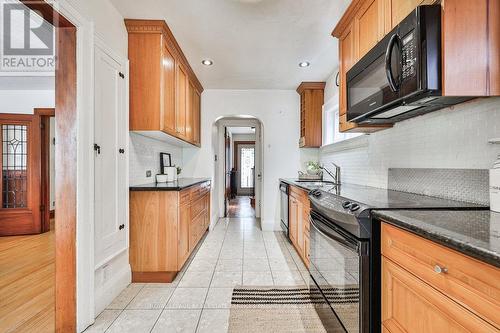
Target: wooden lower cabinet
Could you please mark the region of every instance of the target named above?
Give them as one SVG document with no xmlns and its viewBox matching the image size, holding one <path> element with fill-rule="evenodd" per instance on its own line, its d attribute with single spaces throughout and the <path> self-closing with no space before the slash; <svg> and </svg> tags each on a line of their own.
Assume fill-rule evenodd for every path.
<svg viewBox="0 0 500 333">
<path fill-rule="evenodd" d="M 297 252 L 306 266 L 309 267 L 309 219 L 310 205 L 307 192 L 297 187 L 290 186 L 289 207 L 289 237 Z"/>
<path fill-rule="evenodd" d="M 132 271 L 132 282 L 171 282 L 183 266 L 209 227 L 210 215 L 210 182 L 206 182 L 181 191 L 130 191 L 130 243 L 129 258 Z M 192 216 L 194 211 L 197 216 Z"/>
<path fill-rule="evenodd" d="M 179 219 L 178 242 L 178 266 L 182 267 L 188 258 L 190 254 L 190 236 L 189 232 L 190 228 L 190 210 L 189 203 L 185 203 L 180 205 L 179 212 Z"/>
<path fill-rule="evenodd" d="M 384 330 L 394 333 L 401 332 L 499 332 L 500 294 L 499 290 L 500 270 L 430 241 L 393 226 L 382 223 L 382 323 Z"/>
</svg>

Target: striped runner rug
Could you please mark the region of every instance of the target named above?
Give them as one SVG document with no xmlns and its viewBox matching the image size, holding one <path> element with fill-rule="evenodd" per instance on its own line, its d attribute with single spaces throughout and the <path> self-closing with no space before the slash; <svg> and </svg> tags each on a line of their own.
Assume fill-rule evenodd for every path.
<svg viewBox="0 0 500 333">
<path fill-rule="evenodd" d="M 320 291 L 316 289 L 285 287 L 237 287 L 233 289 L 229 322 L 229 332 L 271 332 L 275 333 L 288 332 L 345 332 Z M 340 310 L 342 320 L 344 324 L 357 326 L 357 321 L 359 289 L 354 286 L 345 286 L 341 288 L 330 288 L 323 290 L 329 301 L 335 304 L 336 310 Z"/>
</svg>

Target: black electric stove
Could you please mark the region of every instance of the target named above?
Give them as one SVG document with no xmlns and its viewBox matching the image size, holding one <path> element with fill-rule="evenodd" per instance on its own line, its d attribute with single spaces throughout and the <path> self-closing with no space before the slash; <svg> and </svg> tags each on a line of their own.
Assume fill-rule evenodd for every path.
<svg viewBox="0 0 500 333">
<path fill-rule="evenodd" d="M 490 207 L 480 205 L 397 191 L 357 185 L 344 184 L 340 186 L 323 186 L 319 189 L 313 189 L 308 193 L 311 204 L 310 225 L 310 274 L 315 284 L 322 292 L 338 321 L 346 332 L 380 332 L 380 225 L 371 219 L 371 210 L 402 210 L 407 209 L 416 210 L 420 209 L 433 210 L 486 210 Z"/>
</svg>

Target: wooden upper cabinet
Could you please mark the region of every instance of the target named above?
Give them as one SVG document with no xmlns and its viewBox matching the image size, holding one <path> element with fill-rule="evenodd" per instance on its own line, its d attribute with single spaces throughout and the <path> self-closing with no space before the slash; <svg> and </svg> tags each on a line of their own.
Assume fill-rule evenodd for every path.
<svg viewBox="0 0 500 333">
<path fill-rule="evenodd" d="M 425 0 L 384 0 L 384 12 L 385 16 L 384 23 L 384 34 L 388 33 L 400 22 L 414 9 L 418 6 L 422 4 L 427 4 L 433 1 Z"/>
<path fill-rule="evenodd" d="M 162 84 L 163 71 L 161 71 L 162 61 L 162 38 L 161 34 L 143 34 L 129 33 L 128 44 L 129 70 L 130 108 L 129 129 L 139 131 L 148 130 L 161 130 L 162 100 L 163 89 Z"/>
<path fill-rule="evenodd" d="M 443 8 L 442 27 L 444 37 L 442 41 L 443 63 L 443 95 L 450 96 L 496 96 L 500 95 L 500 1 L 496 0 L 477 0 L 473 1 L 463 0 L 442 0 L 441 4 Z"/>
<path fill-rule="evenodd" d="M 164 85 L 163 92 L 164 101 L 163 108 L 163 115 L 162 130 L 166 131 L 167 133 L 175 135 L 176 133 L 176 106 L 175 102 L 176 80 L 175 82 L 176 76 L 175 71 L 176 67 L 176 63 L 175 58 L 171 52 L 165 44 L 164 48 L 163 63 L 163 81 Z"/>
<path fill-rule="evenodd" d="M 195 145 L 200 146 L 199 137 L 199 126 L 193 126 L 195 120 L 201 117 L 194 112 L 201 112 L 198 108 L 191 105 L 190 101 L 196 98 L 190 97 L 196 93 L 199 99 L 203 88 L 186 59 L 183 53 L 165 22 L 160 20 L 144 20 L 126 19 L 125 23 L 128 31 L 130 71 L 130 131 L 160 131 Z"/>
<path fill-rule="evenodd" d="M 442 7 L 442 95 L 447 96 L 468 96 L 475 97 L 500 95 L 500 19 L 500 0 L 440 0 L 353 0 L 331 35 L 339 39 L 339 71 L 340 81 L 339 122 L 341 132 L 372 132 L 391 126 L 389 125 L 358 125 L 354 123 L 348 123 L 345 115 L 347 107 L 346 76 L 347 71 L 413 10 L 418 6 L 439 3 Z"/>
<path fill-rule="evenodd" d="M 193 98 L 192 102 L 193 114 L 193 141 L 196 145 L 200 146 L 201 144 L 201 96 L 199 92 L 195 90 L 194 89 L 192 98 Z"/>
<path fill-rule="evenodd" d="M 178 135 L 182 138 L 187 139 L 186 130 L 186 126 L 187 124 L 186 119 L 186 115 L 188 108 L 188 85 L 189 83 L 187 75 L 182 65 L 178 64 L 176 70 L 176 77 L 177 75 L 176 84 L 177 97 L 176 112 L 176 127 Z"/>
<path fill-rule="evenodd" d="M 355 43 L 355 47 L 357 47 L 356 55 L 356 59 L 360 59 L 362 57 L 381 40 L 384 35 L 384 0 L 369 0 L 364 3 L 355 16 L 354 23 L 357 43 Z"/>
<path fill-rule="evenodd" d="M 339 115 L 342 116 L 346 114 L 347 104 L 347 94 L 345 80 L 346 82 L 346 74 L 348 70 L 352 67 L 356 60 L 354 45 L 354 24 L 352 24 L 346 28 L 342 34 L 339 39 L 339 50 L 340 58 L 339 64 L 340 96 Z"/>
<path fill-rule="evenodd" d="M 300 135 L 299 146 L 302 148 L 319 148 L 322 144 L 322 107 L 324 103 L 324 92 L 325 82 L 302 82 L 297 91 L 300 96 Z"/>
</svg>

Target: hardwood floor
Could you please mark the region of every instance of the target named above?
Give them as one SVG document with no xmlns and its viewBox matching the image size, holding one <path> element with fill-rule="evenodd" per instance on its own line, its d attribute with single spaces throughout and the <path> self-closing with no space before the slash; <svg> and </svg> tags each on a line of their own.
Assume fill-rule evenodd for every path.
<svg viewBox="0 0 500 333">
<path fill-rule="evenodd" d="M 253 206 L 252 208 L 250 197 L 246 196 L 238 196 L 235 198 L 230 200 L 229 204 L 228 217 L 232 218 L 255 217 L 255 211 Z"/>
<path fill-rule="evenodd" d="M 55 237 L 53 225 L 50 231 L 40 235 L 0 237 L 0 332 L 54 332 L 55 300 Z"/>
</svg>

